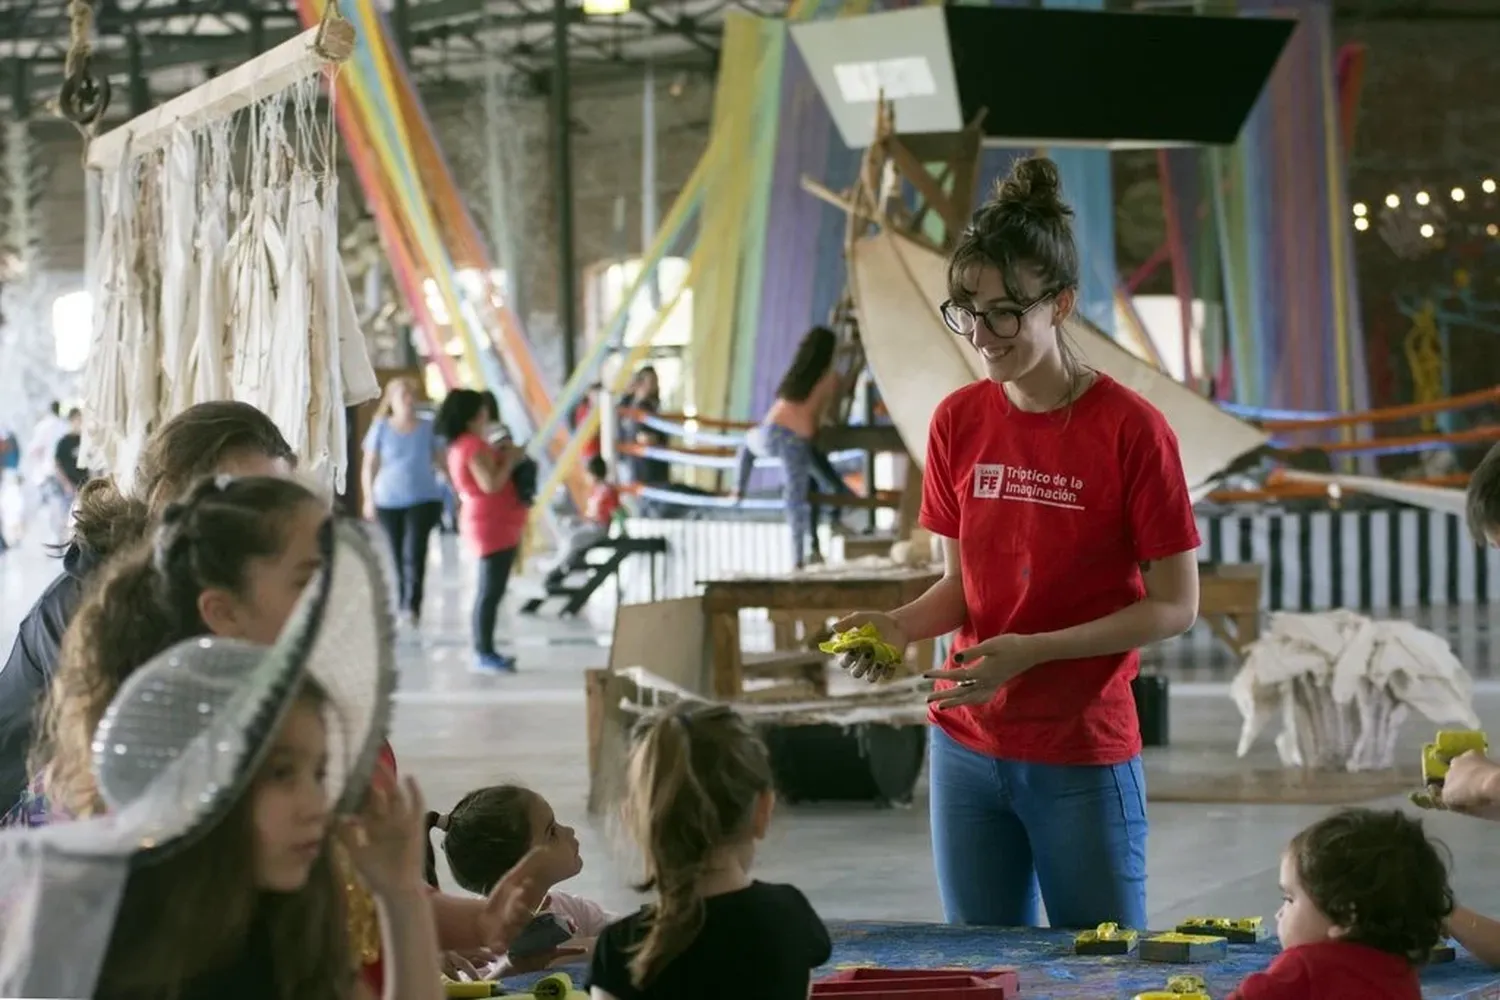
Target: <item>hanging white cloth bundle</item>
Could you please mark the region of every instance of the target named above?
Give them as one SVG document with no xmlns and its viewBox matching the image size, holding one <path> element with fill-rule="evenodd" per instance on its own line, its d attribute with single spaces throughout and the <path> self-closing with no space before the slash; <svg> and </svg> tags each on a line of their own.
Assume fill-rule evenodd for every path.
<svg viewBox="0 0 1500 1000">
<path fill-rule="evenodd" d="M 337 21 L 302 36 L 96 141 L 88 161 L 103 172 L 104 225 L 99 251 L 93 344 L 85 376 L 84 462 L 92 469 L 111 472 L 127 490 L 141 444 L 163 420 L 200 401 L 231 398 L 255 405 L 271 416 L 299 456 L 304 470 L 340 491 L 347 475 L 345 408 L 376 397 L 378 390 L 337 247 L 338 187 L 335 165 L 333 101 L 324 102 L 319 67 L 346 57 L 353 45 L 352 29 Z"/>
<path fill-rule="evenodd" d="M 1358 771 L 1392 768 L 1401 724 L 1413 708 L 1433 723 L 1480 727 L 1472 706 L 1472 680 L 1445 640 L 1407 621 L 1375 621 L 1348 610 L 1308 614 L 1280 613 L 1272 615 L 1269 630 L 1249 648 L 1243 665 L 1231 685 L 1231 694 L 1244 719 L 1237 754 L 1245 757 L 1259 734 L 1279 714 L 1283 723 L 1275 745 L 1284 766 Z"/>
</svg>

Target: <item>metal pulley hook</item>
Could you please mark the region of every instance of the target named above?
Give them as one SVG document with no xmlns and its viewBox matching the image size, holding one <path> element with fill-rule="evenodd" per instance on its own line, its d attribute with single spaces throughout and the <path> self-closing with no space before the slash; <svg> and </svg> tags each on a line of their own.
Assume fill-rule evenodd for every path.
<svg viewBox="0 0 1500 1000">
<path fill-rule="evenodd" d="M 91 135 L 107 109 L 110 97 L 110 87 L 107 77 L 95 74 L 92 65 L 91 35 L 94 23 L 94 12 L 89 0 L 69 0 L 67 11 L 69 22 L 69 43 L 64 70 L 65 75 L 58 102 L 58 110 L 61 116 L 78 127 L 85 137 Z"/>
<path fill-rule="evenodd" d="M 103 118 L 110 101 L 111 89 L 108 77 L 101 75 L 96 76 L 92 71 L 90 58 L 80 59 L 77 69 L 66 76 L 61 89 L 58 108 L 61 116 L 81 129 L 90 130 Z"/>
</svg>

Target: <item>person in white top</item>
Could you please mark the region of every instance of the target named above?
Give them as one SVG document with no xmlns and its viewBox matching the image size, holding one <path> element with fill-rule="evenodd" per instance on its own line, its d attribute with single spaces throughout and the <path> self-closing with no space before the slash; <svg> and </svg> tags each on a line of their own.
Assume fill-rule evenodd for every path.
<svg viewBox="0 0 1500 1000">
<path fill-rule="evenodd" d="M 49 411 L 37 423 L 27 439 L 25 454 L 22 465 L 23 473 L 30 484 L 38 488 L 54 475 L 54 457 L 57 445 L 61 439 L 69 430 L 69 423 L 61 414 L 61 404 L 54 400 L 49 406 Z"/>
<path fill-rule="evenodd" d="M 50 513 L 54 523 L 50 528 L 55 532 L 61 506 L 64 517 L 69 502 L 56 481 L 56 452 L 59 442 L 70 432 L 69 422 L 62 415 L 60 402 L 52 401 L 48 411 L 37 423 L 26 440 L 20 471 L 26 487 L 23 520 L 28 520 L 38 513 Z"/>
<path fill-rule="evenodd" d="M 554 886 L 580 874 L 583 864 L 575 829 L 558 822 L 550 804 L 540 794 L 519 785 L 494 785 L 474 790 L 462 797 L 447 815 L 429 811 L 426 874 L 428 884 L 440 889 L 431 834 L 435 829 L 443 832 L 442 848 L 454 881 L 469 892 L 487 896 L 502 877 L 533 849 L 545 850 L 548 858 L 535 875 L 548 891 L 539 912 L 552 914 L 573 934 L 571 939 L 550 953 L 511 960 L 510 956 L 479 956 L 480 962 L 451 961 L 450 966 L 478 979 L 487 972 L 497 975 L 534 971 L 556 962 L 588 962 L 596 937 L 619 916 L 609 913 L 595 901 L 557 890 Z"/>
</svg>

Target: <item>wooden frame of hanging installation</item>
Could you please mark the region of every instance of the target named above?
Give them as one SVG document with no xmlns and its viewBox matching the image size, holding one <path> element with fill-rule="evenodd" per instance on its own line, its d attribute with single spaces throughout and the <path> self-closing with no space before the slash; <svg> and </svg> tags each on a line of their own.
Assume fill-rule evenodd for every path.
<svg viewBox="0 0 1500 1000">
<path fill-rule="evenodd" d="M 354 27 L 330 6 L 331 17 L 255 58 L 139 116 L 89 142 L 86 164 L 90 169 L 107 170 L 134 156 L 165 146 L 179 127 L 194 131 L 211 122 L 225 119 L 327 67 L 347 61 L 353 55 L 356 39 Z"/>
</svg>

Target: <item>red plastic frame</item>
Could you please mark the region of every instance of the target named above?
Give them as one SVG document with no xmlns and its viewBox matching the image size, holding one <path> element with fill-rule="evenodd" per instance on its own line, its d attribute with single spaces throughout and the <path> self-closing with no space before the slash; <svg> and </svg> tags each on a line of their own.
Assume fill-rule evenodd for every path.
<svg viewBox="0 0 1500 1000">
<path fill-rule="evenodd" d="M 983 971 L 961 970 L 899 970 L 868 968 L 846 970 L 813 984 L 812 997 L 837 997 L 841 1000 L 1009 1000 L 1020 995 L 1017 970 L 1009 967 Z"/>
</svg>

